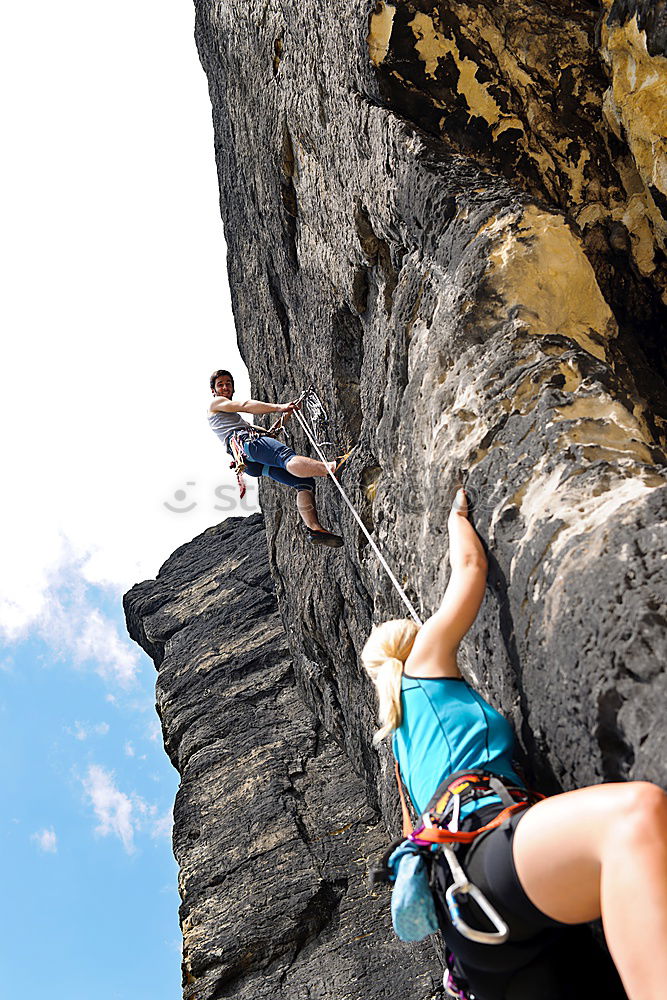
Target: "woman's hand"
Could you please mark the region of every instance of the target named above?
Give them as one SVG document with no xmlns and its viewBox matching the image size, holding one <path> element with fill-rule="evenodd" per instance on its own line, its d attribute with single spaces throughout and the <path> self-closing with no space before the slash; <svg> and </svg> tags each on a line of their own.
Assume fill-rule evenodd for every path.
<svg viewBox="0 0 667 1000">
<path fill-rule="evenodd" d="M 467 495 L 464 488 L 460 487 L 456 494 L 450 511 L 449 518 L 455 517 L 458 515 L 467 518 L 468 516 L 468 504 Z"/>
</svg>

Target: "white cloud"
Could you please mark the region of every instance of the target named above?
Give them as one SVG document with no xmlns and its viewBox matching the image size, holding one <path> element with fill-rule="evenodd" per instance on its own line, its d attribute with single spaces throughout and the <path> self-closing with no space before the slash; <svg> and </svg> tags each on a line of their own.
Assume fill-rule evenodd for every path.
<svg viewBox="0 0 667 1000">
<path fill-rule="evenodd" d="M 99 765 L 90 765 L 86 777 L 83 781 L 84 788 L 89 797 L 99 823 L 95 831 L 102 836 L 113 835 L 119 837 L 128 855 L 134 851 L 134 837 L 137 826 L 136 811 L 138 806 L 141 812 L 142 801 L 129 796 L 119 790 L 114 783 L 114 775 Z"/>
<path fill-rule="evenodd" d="M 90 586 L 83 577 L 81 559 L 69 552 L 56 570 L 51 573 L 42 604 L 29 624 L 35 625 L 40 636 L 58 659 L 79 667 L 88 666 L 109 683 L 125 688 L 133 686 L 139 666 L 140 658 L 139 648 L 126 636 L 120 634 L 117 626 L 94 605 Z"/>
<path fill-rule="evenodd" d="M 44 608 L 52 577 L 62 563 L 64 557 L 62 536 L 48 522 L 48 518 L 36 518 L 31 533 L 31 545 L 26 547 L 24 533 L 15 527 L 27 521 L 24 495 L 16 498 L 16 509 L 11 513 L 12 525 L 4 520 L 0 527 L 0 538 L 2 542 L 3 560 L 0 570 L 0 633 L 10 642 L 20 638 L 37 619 Z"/>
<path fill-rule="evenodd" d="M 57 839 L 55 831 L 51 828 L 49 829 L 44 829 L 31 835 L 31 840 L 35 841 L 43 852 L 48 853 L 57 853 Z"/>
<path fill-rule="evenodd" d="M 170 807 L 167 812 L 161 817 L 155 820 L 152 827 L 151 835 L 154 839 L 158 839 L 164 837 L 170 838 L 172 834 L 173 824 L 173 812 Z"/>
<path fill-rule="evenodd" d="M 90 765 L 82 783 L 93 807 L 98 823 L 94 831 L 102 836 L 113 835 L 119 838 L 128 854 L 135 852 L 135 836 L 143 830 L 154 839 L 172 836 L 173 816 L 171 806 L 162 816 L 158 815 L 158 806 L 148 802 L 135 793 L 126 794 L 117 787 L 113 773 L 98 765 Z"/>
<path fill-rule="evenodd" d="M 131 685 L 134 680 L 138 665 L 139 653 L 129 646 L 128 642 L 120 637 L 115 625 L 103 617 L 98 609 L 87 610 L 83 621 L 79 623 L 82 628 L 80 634 L 75 637 L 73 644 L 76 659 L 80 662 L 88 660 L 96 662 L 96 672 L 106 679 L 114 680 L 124 687 Z"/>
<path fill-rule="evenodd" d="M 127 741 L 124 746 L 124 751 L 127 757 L 135 757 L 135 751 L 133 745 L 131 741 Z"/>
<path fill-rule="evenodd" d="M 73 729 L 66 730 L 76 739 L 80 741 L 85 741 L 92 735 L 104 736 L 108 734 L 110 730 L 109 724 L 105 722 L 99 723 L 91 726 L 75 720 Z"/>
<path fill-rule="evenodd" d="M 149 724 L 147 728 L 146 734 L 148 739 L 155 742 L 159 740 L 162 734 L 160 722 L 157 720 L 152 720 Z"/>
</svg>

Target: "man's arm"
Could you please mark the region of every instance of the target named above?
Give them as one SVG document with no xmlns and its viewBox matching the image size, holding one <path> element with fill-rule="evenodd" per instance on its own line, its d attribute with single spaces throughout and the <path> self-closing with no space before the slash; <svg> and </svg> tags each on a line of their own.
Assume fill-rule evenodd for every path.
<svg viewBox="0 0 667 1000">
<path fill-rule="evenodd" d="M 255 415 L 260 415 L 270 413 L 283 413 L 290 414 L 294 411 L 295 407 L 294 403 L 282 404 L 276 404 L 250 399 L 243 402 L 237 402 L 219 397 L 211 403 L 210 412 L 247 413 Z"/>
</svg>

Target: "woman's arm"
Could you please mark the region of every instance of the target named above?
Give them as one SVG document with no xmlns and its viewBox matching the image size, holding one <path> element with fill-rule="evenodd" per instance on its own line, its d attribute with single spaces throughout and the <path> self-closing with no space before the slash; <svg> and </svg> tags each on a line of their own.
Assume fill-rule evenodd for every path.
<svg viewBox="0 0 667 1000">
<path fill-rule="evenodd" d="M 461 677 L 456 661 L 457 647 L 475 619 L 484 596 L 487 572 L 487 560 L 480 540 L 468 519 L 466 492 L 462 488 L 458 492 L 448 520 L 449 542 L 449 554 L 451 573 L 446 591 L 438 611 L 426 621 L 416 636 L 412 649 L 405 663 L 405 672 L 414 676 L 433 677 Z"/>
</svg>

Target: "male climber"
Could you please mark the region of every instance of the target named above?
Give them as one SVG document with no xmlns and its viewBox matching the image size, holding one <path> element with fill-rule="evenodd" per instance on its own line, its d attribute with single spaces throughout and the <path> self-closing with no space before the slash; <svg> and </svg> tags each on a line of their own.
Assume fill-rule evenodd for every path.
<svg viewBox="0 0 667 1000">
<path fill-rule="evenodd" d="M 209 406 L 208 421 L 213 431 L 222 441 L 228 452 L 232 454 L 229 441 L 232 436 L 242 445 L 246 472 L 251 476 L 259 478 L 264 474 L 277 481 L 296 489 L 296 505 L 312 543 L 337 548 L 343 545 L 342 537 L 324 529 L 318 519 L 314 497 L 315 483 L 313 477 L 327 476 L 329 470 L 333 473 L 336 467 L 336 461 L 327 463 L 296 455 L 294 451 L 271 436 L 259 433 L 239 415 L 245 413 L 256 415 L 272 413 L 290 414 L 298 408 L 296 403 L 277 404 L 251 399 L 241 403 L 233 402 L 234 382 L 232 375 L 226 370 L 217 370 L 211 375 L 210 386 L 214 397 Z"/>
</svg>

